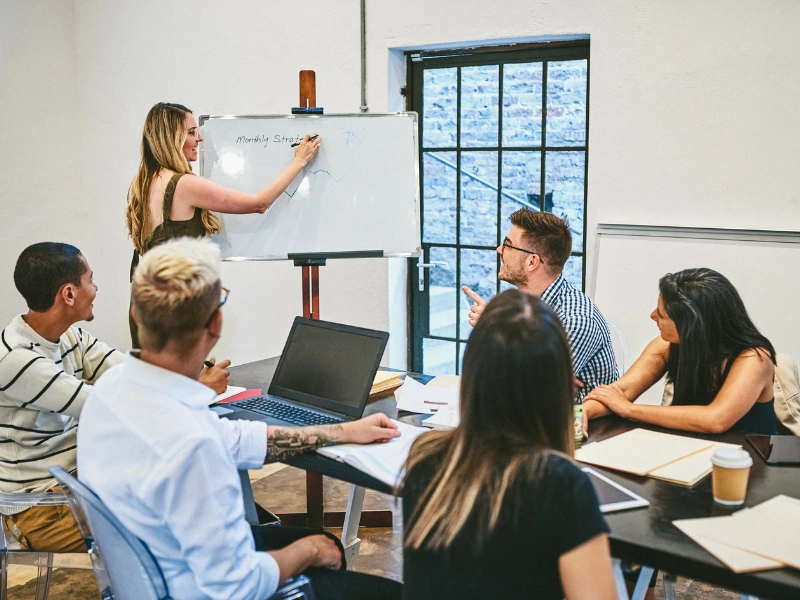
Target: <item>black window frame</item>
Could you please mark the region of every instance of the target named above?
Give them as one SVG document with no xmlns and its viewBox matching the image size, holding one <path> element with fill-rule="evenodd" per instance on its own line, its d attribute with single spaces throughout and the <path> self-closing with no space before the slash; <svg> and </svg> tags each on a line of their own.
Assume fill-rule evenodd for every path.
<svg viewBox="0 0 800 600">
<path fill-rule="evenodd" d="M 456 342 L 456 349 L 461 342 L 460 328 L 461 298 L 456 302 L 456 331 L 454 337 L 434 336 L 422 330 L 429 321 L 428 306 L 422 301 L 422 294 L 417 292 L 418 276 L 417 261 L 428 262 L 429 256 L 428 249 L 434 247 L 456 248 L 456 289 L 460 289 L 461 264 L 459 248 L 485 250 L 487 247 L 459 243 L 461 223 L 460 213 L 461 191 L 460 160 L 462 151 L 496 151 L 498 155 L 498 195 L 501 194 L 502 154 L 504 150 L 540 152 L 540 210 L 544 211 L 546 199 L 545 164 L 547 152 L 584 151 L 583 243 L 581 252 L 571 252 L 571 256 L 580 256 L 582 260 L 582 276 L 581 289 L 586 290 L 586 257 L 588 225 L 588 187 L 591 60 L 589 39 L 578 40 L 477 47 L 454 50 L 438 50 L 434 51 L 414 50 L 406 51 L 407 83 L 405 90 L 407 110 L 417 111 L 420 129 L 419 142 L 420 214 L 421 230 L 424 234 L 424 156 L 426 152 L 455 152 L 457 157 L 456 184 L 456 236 L 454 244 L 424 242 L 423 236 L 421 257 L 409 260 L 408 295 L 408 365 L 411 370 L 422 371 L 422 338 L 429 338 Z M 457 97 L 457 133 L 455 146 L 424 149 L 422 128 L 424 119 L 422 91 L 424 69 L 457 67 L 459 86 L 461 79 L 461 67 L 500 64 L 543 62 L 542 97 L 542 144 L 538 146 L 504 146 L 502 141 L 503 97 L 503 68 L 500 69 L 498 88 L 498 146 L 461 147 L 460 131 L 461 109 L 461 89 Z M 552 61 L 587 60 L 586 127 L 585 143 L 581 146 L 547 146 L 547 64 Z M 497 214 L 498 239 L 502 239 L 502 231 L 509 225 L 502 222 L 501 208 L 503 203 L 498 202 Z M 429 292 L 430 272 L 427 268 L 424 272 L 426 288 Z M 456 373 L 460 372 L 458 350 L 456 350 Z M 500 283 L 498 279 L 496 291 L 500 291 Z"/>
</svg>

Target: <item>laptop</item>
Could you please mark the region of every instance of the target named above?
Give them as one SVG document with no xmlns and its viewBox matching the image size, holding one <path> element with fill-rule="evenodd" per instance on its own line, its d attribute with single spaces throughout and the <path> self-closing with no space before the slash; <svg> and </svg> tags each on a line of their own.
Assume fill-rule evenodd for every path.
<svg viewBox="0 0 800 600">
<path fill-rule="evenodd" d="M 767 435 L 747 435 L 746 439 L 754 448 L 767 464 L 776 465 L 795 465 L 800 464 L 800 437 L 789 435 L 779 435 L 775 436 Z"/>
<path fill-rule="evenodd" d="M 389 333 L 329 322 L 296 317 L 266 395 L 233 402 L 216 412 L 227 418 L 263 421 L 269 424 L 295 426 L 334 424 L 361 418 L 377 371 L 389 337 Z"/>
</svg>

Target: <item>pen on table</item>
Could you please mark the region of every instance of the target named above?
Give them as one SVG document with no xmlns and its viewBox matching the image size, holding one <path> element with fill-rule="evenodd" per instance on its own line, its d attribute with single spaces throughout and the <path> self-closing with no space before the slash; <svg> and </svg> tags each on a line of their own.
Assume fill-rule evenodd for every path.
<svg viewBox="0 0 800 600">
<path fill-rule="evenodd" d="M 318 135 L 314 135 L 309 138 L 309 141 L 311 141 L 319 137 Z M 291 147 L 295 147 L 299 145 L 300 145 L 301 142 L 297 142 L 292 144 L 291 143 Z"/>
<path fill-rule="evenodd" d="M 208 368 L 212 368 L 216 365 L 212 362 L 213 361 L 208 360 L 204 361 L 204 366 Z"/>
</svg>

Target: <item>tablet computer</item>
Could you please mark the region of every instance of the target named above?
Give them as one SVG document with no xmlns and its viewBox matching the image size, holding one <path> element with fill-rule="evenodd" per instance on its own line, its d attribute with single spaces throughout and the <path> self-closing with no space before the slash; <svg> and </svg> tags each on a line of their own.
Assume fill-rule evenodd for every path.
<svg viewBox="0 0 800 600">
<path fill-rule="evenodd" d="M 768 464 L 775 465 L 796 465 L 800 464 L 800 437 L 789 435 L 778 436 L 762 435 L 746 435 L 747 440 Z"/>
<path fill-rule="evenodd" d="M 644 507 L 650 505 L 647 500 L 628 490 L 619 484 L 589 467 L 582 467 L 582 471 L 588 475 L 595 488 L 600 506 L 601 512 L 606 513 L 635 508 Z"/>
</svg>

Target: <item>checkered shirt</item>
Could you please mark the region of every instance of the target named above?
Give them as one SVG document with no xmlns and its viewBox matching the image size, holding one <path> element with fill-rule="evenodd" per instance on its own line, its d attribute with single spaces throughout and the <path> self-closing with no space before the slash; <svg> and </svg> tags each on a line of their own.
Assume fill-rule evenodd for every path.
<svg viewBox="0 0 800 600">
<path fill-rule="evenodd" d="M 560 276 L 541 294 L 540 298 L 554 310 L 561 320 L 566 331 L 572 354 L 575 377 L 583 382 L 583 387 L 578 390 L 576 402 L 581 403 L 590 390 L 600 385 L 607 385 L 619 379 L 619 374 L 607 324 L 603 316 L 592 300 Z"/>
</svg>

